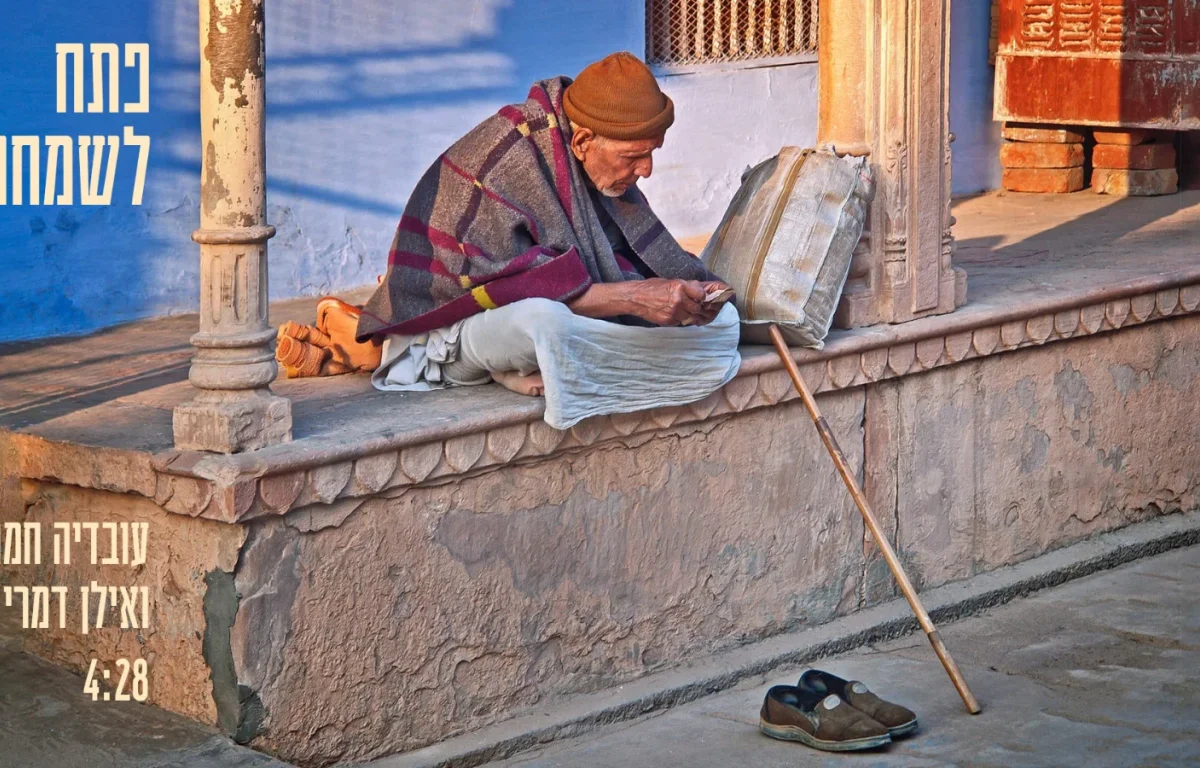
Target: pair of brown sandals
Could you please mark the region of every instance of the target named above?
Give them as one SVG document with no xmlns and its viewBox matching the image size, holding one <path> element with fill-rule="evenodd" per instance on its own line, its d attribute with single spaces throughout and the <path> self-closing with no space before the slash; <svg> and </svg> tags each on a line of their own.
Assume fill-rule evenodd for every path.
<svg viewBox="0 0 1200 768">
<path fill-rule="evenodd" d="M 910 734 L 917 729 L 917 716 L 908 708 L 882 699 L 873 693 L 861 681 L 848 681 L 825 671 L 812 669 L 804 672 L 795 686 L 783 685 L 773 686 L 767 693 L 760 712 L 760 730 L 772 738 L 789 741 L 797 741 L 820 750 L 840 752 L 879 748 L 887 745 L 895 738 Z"/>
<path fill-rule="evenodd" d="M 316 325 L 303 325 L 290 320 L 282 324 L 277 333 L 276 359 L 283 368 L 288 378 L 328 376 L 359 372 L 372 372 L 379 366 L 382 348 L 376 341 L 356 342 L 355 337 L 362 308 L 333 297 L 323 297 L 317 304 Z"/>
</svg>

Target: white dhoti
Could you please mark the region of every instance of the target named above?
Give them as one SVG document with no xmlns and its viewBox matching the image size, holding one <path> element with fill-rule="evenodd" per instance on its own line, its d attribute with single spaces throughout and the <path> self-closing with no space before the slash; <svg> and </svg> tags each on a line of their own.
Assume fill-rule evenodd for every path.
<svg viewBox="0 0 1200 768">
<path fill-rule="evenodd" d="M 703 399 L 734 377 L 740 367 L 738 310 L 731 304 L 724 305 L 715 320 L 706 326 L 670 327 L 629 326 L 575 315 L 565 304 L 545 299 L 527 299 L 469 317 L 452 326 L 416 336 L 389 336 L 383 344 L 381 364 L 372 376 L 372 383 L 380 390 L 426 390 L 443 386 L 483 384 L 491 381 L 490 372 L 542 373 L 546 402 L 545 421 L 554 428 L 565 429 L 590 416 L 682 405 Z"/>
</svg>

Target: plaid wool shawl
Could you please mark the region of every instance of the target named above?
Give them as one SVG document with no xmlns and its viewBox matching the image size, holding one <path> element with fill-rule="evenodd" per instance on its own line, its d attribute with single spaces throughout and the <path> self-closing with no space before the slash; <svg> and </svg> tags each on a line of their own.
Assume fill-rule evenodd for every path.
<svg viewBox="0 0 1200 768">
<path fill-rule="evenodd" d="M 562 95 L 570 80 L 561 77 L 534 83 L 524 104 L 503 107 L 443 153 L 419 181 L 402 215 L 389 255 L 387 275 L 365 306 L 356 333 L 360 342 L 381 334 L 413 335 L 444 327 L 485 310 L 534 297 L 569 302 L 595 283 L 643 279 L 632 262 L 614 253 L 592 202 L 583 170 L 569 148 L 569 124 L 562 107 Z M 661 278 L 716 280 L 698 259 L 683 250 L 663 226 L 635 184 L 619 198 L 599 198 L 639 259 Z"/>
</svg>

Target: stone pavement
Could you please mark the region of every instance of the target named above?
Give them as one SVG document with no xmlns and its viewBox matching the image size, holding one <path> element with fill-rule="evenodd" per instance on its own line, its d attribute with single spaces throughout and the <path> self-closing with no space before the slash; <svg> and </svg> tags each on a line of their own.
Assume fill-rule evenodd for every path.
<svg viewBox="0 0 1200 768">
<path fill-rule="evenodd" d="M 939 629 L 985 710 L 979 716 L 969 716 L 922 635 L 915 635 L 821 662 L 819 666 L 847 678 L 864 680 L 878 693 L 916 709 L 922 725 L 916 734 L 881 751 L 839 755 L 772 740 L 757 732 L 757 711 L 768 685 L 794 682 L 799 670 L 778 671 L 726 693 L 631 723 L 621 724 L 491 764 L 491 768 L 626 768 L 630 766 L 713 768 L 731 766 L 1016 766 L 1163 767 L 1200 765 L 1200 546 L 1191 546 L 1077 580 Z"/>
<path fill-rule="evenodd" d="M 764 768 L 799 765 L 916 766 L 1143 766 L 1159 768 L 1200 764 L 1200 544 L 1149 558 L 1067 583 L 940 629 L 985 709 L 981 716 L 968 716 L 922 636 L 915 635 L 821 662 L 821 668 L 868 682 L 877 692 L 915 708 L 921 718 L 921 730 L 884 751 L 837 756 L 767 739 L 756 731 L 757 710 L 767 686 L 795 680 L 798 670 L 783 670 L 689 705 L 526 752 L 490 768 L 626 768 L 630 766 L 709 768 L 749 765 Z M 94 703 L 82 695 L 82 678 L 18 652 L 12 610 L 0 613 L 0 768 L 139 767 L 282 768 L 285 764 L 238 746 L 209 729 L 153 707 L 136 704 Z"/>
<path fill-rule="evenodd" d="M 286 764 L 235 744 L 213 730 L 158 708 L 131 702 L 95 702 L 83 694 L 83 678 L 19 651 L 20 612 L 0 608 L 0 768 L 286 768 Z"/>
</svg>

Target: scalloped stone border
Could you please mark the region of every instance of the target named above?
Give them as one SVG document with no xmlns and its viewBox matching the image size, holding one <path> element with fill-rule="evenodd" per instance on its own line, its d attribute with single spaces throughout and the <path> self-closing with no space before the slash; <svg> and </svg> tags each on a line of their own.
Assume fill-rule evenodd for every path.
<svg viewBox="0 0 1200 768">
<path fill-rule="evenodd" d="M 257 476 L 207 478 L 173 472 L 166 466 L 157 466 L 154 500 L 170 512 L 233 523 L 296 511 L 309 511 L 304 527 L 318 528 L 342 518 L 372 495 L 426 484 L 511 463 L 538 459 L 619 439 L 778 404 L 797 398 L 785 371 L 777 364 L 772 370 L 757 364 L 705 399 L 686 406 L 587 419 L 566 432 L 553 429 L 540 420 L 508 425 L 363 456 Z M 1141 294 L 930 337 L 872 347 L 798 364 L 812 391 L 820 393 L 877 382 L 985 356 L 1126 328 L 1156 320 L 1196 313 L 1200 303 L 1200 283 Z"/>
</svg>

